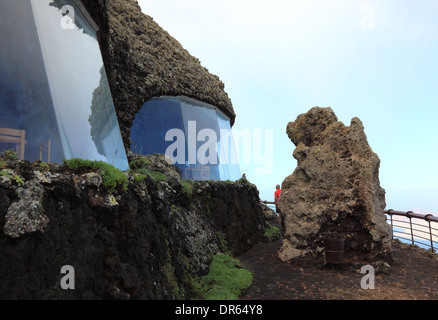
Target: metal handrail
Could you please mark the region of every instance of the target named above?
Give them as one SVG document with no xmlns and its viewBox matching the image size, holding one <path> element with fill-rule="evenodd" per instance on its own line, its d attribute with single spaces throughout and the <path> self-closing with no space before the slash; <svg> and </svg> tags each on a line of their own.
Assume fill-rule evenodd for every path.
<svg viewBox="0 0 438 320">
<path fill-rule="evenodd" d="M 416 242 L 429 248 L 434 252 L 434 243 L 438 248 L 438 228 L 432 227 L 432 223 L 437 223 L 433 225 L 438 227 L 438 217 L 431 214 L 423 214 L 415 213 L 412 211 L 408 211 L 406 212 L 390 209 L 384 211 L 385 214 L 390 216 L 392 232 L 392 237 L 394 237 L 406 240 L 410 240 L 413 245 Z M 409 221 L 395 220 L 393 216 L 399 216 L 404 217 L 409 219 Z M 422 224 L 414 222 L 413 223 L 413 219 L 422 220 L 428 223 L 426 225 Z M 415 226 L 429 229 L 426 231 L 413 227 Z M 430 243 L 425 243 L 417 239 L 426 240 Z M 407 238 L 399 235 L 407 235 L 411 238 Z M 408 229 L 410 232 L 401 231 Z M 402 230 L 396 230 L 396 228 L 402 228 Z M 409 226 L 401 225 L 403 223 Z"/>
<path fill-rule="evenodd" d="M 273 210 L 275 210 L 275 202 L 266 201 L 260 200 L 261 201 L 259 202 L 264 204 L 269 208 Z"/>
<path fill-rule="evenodd" d="M 275 202 L 269 201 L 260 200 L 260 203 L 262 203 L 266 205 L 266 206 L 271 208 L 272 210 L 272 208 L 275 204 Z"/>
</svg>

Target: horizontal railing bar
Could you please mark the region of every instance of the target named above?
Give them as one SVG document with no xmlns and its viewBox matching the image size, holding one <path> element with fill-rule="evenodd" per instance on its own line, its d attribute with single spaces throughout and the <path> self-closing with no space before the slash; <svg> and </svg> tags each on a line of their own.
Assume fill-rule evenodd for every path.
<svg viewBox="0 0 438 320">
<path fill-rule="evenodd" d="M 405 232 L 393 232 L 393 234 L 400 234 L 409 235 L 409 236 L 412 234 Z"/>
<path fill-rule="evenodd" d="M 412 230 L 417 231 L 422 233 L 426 233 L 430 234 L 429 230 L 427 231 L 422 230 L 414 228 L 412 228 Z"/>
<path fill-rule="evenodd" d="M 419 234 L 414 233 L 414 237 L 422 238 L 422 237 L 421 233 L 422 234 L 430 235 L 429 233 L 424 231 L 420 231 L 421 234 Z M 394 231 L 393 230 L 394 235 L 396 233 L 401 233 L 411 235 L 411 233 L 410 232 Z M 430 240 L 430 237 L 426 238 L 424 239 Z M 418 231 L 417 229 L 416 231 Z M 434 241 L 435 243 L 435 240 Z"/>
<path fill-rule="evenodd" d="M 412 220 L 414 222 L 412 222 L 413 225 L 426 226 L 428 227 L 428 224 L 425 224 L 425 222 L 429 222 L 427 221 L 423 221 L 421 219 L 416 219 L 418 220 Z M 421 222 L 421 220 L 423 223 L 419 223 L 418 222 L 419 221 Z M 415 221 L 416 221 L 415 223 L 414 221 Z"/>
<path fill-rule="evenodd" d="M 260 200 L 261 203 L 268 204 L 275 204 L 275 202 L 272 202 L 268 201 Z"/>
<path fill-rule="evenodd" d="M 409 221 L 399 221 L 395 220 L 392 222 L 403 223 L 404 223 L 408 225 L 409 227 L 409 224 L 410 226 Z"/>
<path fill-rule="evenodd" d="M 403 229 L 407 229 L 410 227 L 406 227 L 398 225 L 394 225 L 392 226 L 397 227 Z"/>
<path fill-rule="evenodd" d="M 411 242 L 411 238 L 407 238 L 399 236 L 397 237 L 401 239 L 408 240 L 410 242 Z"/>
<path fill-rule="evenodd" d="M 421 241 L 415 241 L 418 242 L 424 245 L 431 247 L 430 242 L 431 241 L 427 241 L 427 243 L 425 243 Z M 429 239 L 425 239 L 423 240 L 427 240 Z M 435 244 L 437 243 L 435 242 L 434 242 Z"/>
<path fill-rule="evenodd" d="M 432 248 L 432 245 L 431 247 L 430 242 L 426 243 L 422 242 L 424 241 L 417 240 L 416 242 L 415 240 L 413 244 L 419 243 L 420 244 L 426 246 L 430 248 Z M 412 242 L 411 238 L 401 237 L 402 236 L 397 236 L 398 239 L 403 239 L 408 241 L 412 243 Z"/>
<path fill-rule="evenodd" d="M 431 245 L 420 241 L 417 241 L 413 244 L 417 245 L 417 243 L 423 246 L 425 246 L 431 248 Z"/>
<path fill-rule="evenodd" d="M 431 214 L 423 214 L 415 213 L 411 211 L 406 212 L 393 210 L 394 209 L 390 209 L 384 211 L 385 214 L 402 216 L 422 219 L 428 221 L 438 222 L 438 217 Z"/>
<path fill-rule="evenodd" d="M 411 233 L 410 232 L 394 231 L 393 232 L 394 236 L 396 234 L 405 234 L 411 236 Z M 425 238 L 425 237 L 421 236 L 423 235 L 414 234 L 414 238 L 418 238 L 428 240 L 430 243 L 430 237 Z M 431 241 L 434 242 L 438 243 L 438 241 L 436 240 Z"/>
<path fill-rule="evenodd" d="M 430 238 L 425 238 L 421 236 L 417 235 L 414 234 L 414 238 L 416 239 L 420 239 L 429 240 L 430 243 Z"/>
</svg>

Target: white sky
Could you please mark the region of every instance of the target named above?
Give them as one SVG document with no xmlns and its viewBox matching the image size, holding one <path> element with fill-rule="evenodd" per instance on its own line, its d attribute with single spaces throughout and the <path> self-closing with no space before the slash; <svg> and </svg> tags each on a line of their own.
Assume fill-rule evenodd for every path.
<svg viewBox="0 0 438 320">
<path fill-rule="evenodd" d="M 237 116 L 234 129 L 274 129 L 274 171 L 268 176 L 255 175 L 254 166 L 240 166 L 248 178 L 258 186 L 261 199 L 272 200 L 276 185 L 295 170 L 296 162 L 291 155 L 295 147 L 285 133 L 287 123 L 314 106 L 331 107 L 341 121 L 348 125 L 353 117 L 359 117 L 363 121 L 370 145 L 381 159 L 380 179 L 382 187 L 386 189 L 388 207 L 400 210 L 431 210 L 438 213 L 438 173 L 436 166 L 438 157 L 436 120 L 438 116 L 438 6 L 437 0 L 287 0 L 139 0 L 142 9 L 175 38 L 212 73 L 220 77 L 231 99 Z"/>
</svg>

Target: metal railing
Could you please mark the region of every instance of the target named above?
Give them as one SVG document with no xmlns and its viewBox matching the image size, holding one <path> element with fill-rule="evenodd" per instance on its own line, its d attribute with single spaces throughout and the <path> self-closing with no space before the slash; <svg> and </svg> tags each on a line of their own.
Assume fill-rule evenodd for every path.
<svg viewBox="0 0 438 320">
<path fill-rule="evenodd" d="M 261 201 L 259 202 L 264 204 L 275 211 L 275 202 L 266 201 L 262 200 L 259 200 Z"/>
<path fill-rule="evenodd" d="M 438 217 L 431 214 L 425 214 L 415 213 L 411 211 L 406 212 L 390 209 L 384 211 L 385 215 L 389 218 L 392 231 L 392 239 L 398 239 L 404 242 L 409 242 L 414 245 L 417 245 L 428 248 L 432 251 L 438 250 Z M 260 202 L 275 210 L 275 202 L 260 200 Z"/>
<path fill-rule="evenodd" d="M 390 209 L 384 211 L 385 215 L 389 216 L 392 230 L 392 237 L 407 241 L 414 245 L 416 244 L 420 246 L 426 247 L 434 251 L 438 246 L 438 217 L 431 214 L 421 214 L 410 211 L 406 212 Z"/>
</svg>

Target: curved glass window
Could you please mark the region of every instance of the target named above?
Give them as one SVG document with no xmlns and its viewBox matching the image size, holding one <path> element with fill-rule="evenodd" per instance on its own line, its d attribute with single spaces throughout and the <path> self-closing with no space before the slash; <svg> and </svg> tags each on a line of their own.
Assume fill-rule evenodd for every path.
<svg viewBox="0 0 438 320">
<path fill-rule="evenodd" d="M 84 159 L 105 161 L 122 170 L 129 169 L 111 94 L 95 30 L 92 23 L 73 0 L 0 0 L 0 150 L 15 148 L 21 159 L 32 161 L 58 162 L 75 157 Z"/>
<path fill-rule="evenodd" d="M 182 178 L 196 180 L 238 180 L 241 176 L 229 120 L 222 113 L 212 106 L 186 97 L 160 97 L 146 102 L 135 118 L 131 131 L 131 150 L 136 153 L 145 154 L 161 153 L 167 155 L 170 162 L 174 164 L 179 168 Z"/>
</svg>

